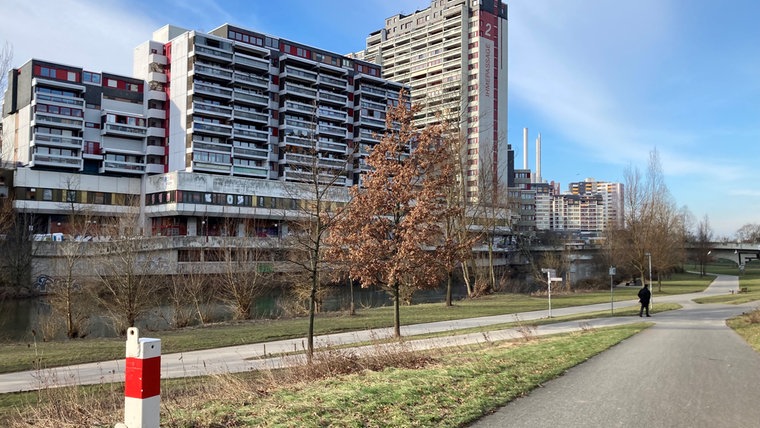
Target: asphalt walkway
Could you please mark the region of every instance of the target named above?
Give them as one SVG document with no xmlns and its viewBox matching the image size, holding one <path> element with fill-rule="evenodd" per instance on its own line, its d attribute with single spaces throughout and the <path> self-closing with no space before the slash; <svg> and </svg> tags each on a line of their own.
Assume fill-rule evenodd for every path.
<svg viewBox="0 0 760 428">
<path fill-rule="evenodd" d="M 683 304 L 684 309 L 656 314 L 651 318 L 656 324 L 538 388 L 525 397 L 513 401 L 493 414 L 483 418 L 470 426 L 479 428 L 560 427 L 567 428 L 582 427 L 719 428 L 760 427 L 760 355 L 737 334 L 725 325 L 725 320 L 757 306 L 757 302 L 737 306 L 714 304 L 699 305 L 673 295 L 665 299 Z M 720 294 L 738 287 L 737 277 L 719 276 L 704 294 Z"/>
</svg>

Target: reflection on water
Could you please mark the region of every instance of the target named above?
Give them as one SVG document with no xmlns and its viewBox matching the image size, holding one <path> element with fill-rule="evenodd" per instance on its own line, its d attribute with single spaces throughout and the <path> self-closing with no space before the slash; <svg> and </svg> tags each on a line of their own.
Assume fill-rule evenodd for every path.
<svg viewBox="0 0 760 428">
<path fill-rule="evenodd" d="M 46 298 L 0 301 L 0 342 L 18 342 L 38 340 L 51 336 L 53 331 L 52 310 Z M 255 318 L 275 318 L 287 315 L 284 310 L 284 297 L 281 290 L 275 290 L 257 300 L 253 310 Z M 380 289 L 353 287 L 354 308 L 370 308 L 390 305 L 392 301 L 386 292 Z M 170 328 L 173 310 L 169 305 L 155 307 L 137 322 L 139 328 L 152 331 L 164 330 Z M 346 310 L 350 307 L 351 293 L 348 287 L 333 287 L 322 303 L 322 311 L 331 311 Z M 116 333 L 104 312 L 91 315 L 86 331 L 89 337 L 115 337 Z M 413 299 L 414 303 L 442 302 L 445 295 L 445 288 L 440 289 L 422 290 L 415 293 Z M 212 316 L 213 321 L 225 321 L 231 319 L 231 313 L 228 308 L 221 304 L 215 304 L 203 309 Z M 65 323 L 61 320 L 55 326 L 58 333 L 56 338 L 65 338 Z M 464 297 L 466 292 L 463 286 L 454 288 L 452 296 L 456 299 Z"/>
</svg>

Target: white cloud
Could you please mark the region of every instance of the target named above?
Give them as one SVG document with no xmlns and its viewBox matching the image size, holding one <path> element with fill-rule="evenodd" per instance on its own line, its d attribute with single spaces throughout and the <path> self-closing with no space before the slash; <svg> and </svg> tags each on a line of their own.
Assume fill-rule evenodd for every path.
<svg viewBox="0 0 760 428">
<path fill-rule="evenodd" d="M 138 45 L 148 39 L 157 26 L 144 18 L 138 18 L 129 10 L 109 2 L 86 2 L 67 0 L 40 0 L 32 2 L 21 0 L 4 0 L 0 22 L 0 42 L 6 40 L 13 46 L 14 52 L 13 64 L 17 67 L 33 58 L 47 60 L 86 68 L 96 71 L 103 71 L 130 75 L 132 68 L 132 50 Z"/>
</svg>

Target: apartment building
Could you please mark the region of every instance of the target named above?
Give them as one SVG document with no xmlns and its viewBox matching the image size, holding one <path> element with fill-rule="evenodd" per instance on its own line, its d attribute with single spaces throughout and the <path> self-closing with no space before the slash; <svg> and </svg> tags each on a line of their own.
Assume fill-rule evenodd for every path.
<svg viewBox="0 0 760 428">
<path fill-rule="evenodd" d="M 361 173 L 367 170 L 364 160 L 384 130 L 387 106 L 409 101 L 405 85 L 384 79 L 379 65 L 239 27 L 224 25 L 206 34 L 168 25 L 154 32 L 150 40 L 135 48 L 133 76 L 123 76 L 34 59 L 10 72 L 2 110 L 3 147 L 2 160 L 15 169 L 9 191 L 13 193 L 15 210 L 34 215 L 34 234 L 68 233 L 67 222 L 74 206 L 87 210 L 93 219 L 139 211 L 145 236 L 199 237 L 278 237 L 287 232 L 288 220 L 298 215 L 299 197 L 295 186 L 317 174 L 321 181 L 335 183 L 339 189 L 329 195 L 336 204 L 346 201 L 348 186 L 361 182 Z M 162 259 L 176 263 L 188 246 L 198 246 L 188 239 L 162 245 L 166 252 Z"/>
<path fill-rule="evenodd" d="M 581 182 L 573 182 L 568 185 L 570 194 L 577 195 L 590 195 L 598 197 L 599 201 L 596 222 L 596 228 L 591 230 L 597 230 L 602 231 L 611 227 L 620 228 L 624 227 L 624 188 L 622 183 L 599 181 L 592 178 L 588 178 Z"/>
<path fill-rule="evenodd" d="M 125 194 L 139 195 L 149 205 L 146 229 L 155 233 L 198 234 L 202 223 L 208 233 L 222 233 L 219 225 L 231 207 L 256 207 L 260 199 L 282 194 L 283 183 L 305 181 L 315 170 L 323 180 L 347 187 L 360 181 L 360 173 L 367 170 L 364 159 L 385 129 L 385 113 L 389 104 L 397 104 L 404 85 L 381 78 L 380 66 L 288 40 L 224 24 L 208 34 L 167 25 L 154 33 L 152 38 L 135 49 L 133 77 L 94 72 L 78 67 L 33 60 L 11 71 L 3 109 L 4 142 L 3 157 L 21 171 L 15 181 L 18 204 L 31 212 L 57 214 L 56 202 L 71 200 L 99 205 L 125 199 L 108 180 L 118 177 Z M 183 199 L 169 199 L 142 177 L 161 174 L 165 182 L 184 183 L 192 180 L 172 179 L 174 172 L 195 173 L 198 181 L 215 181 L 211 177 L 228 177 L 228 189 L 215 184 L 213 194 L 206 190 L 175 188 Z M 49 218 L 39 226 L 48 234 L 58 225 L 60 218 Z M 155 209 L 156 205 L 180 202 L 181 210 Z M 239 188 L 257 188 L 257 194 L 240 194 Z M 67 173 L 66 186 L 55 173 Z M 240 184 L 248 180 L 264 180 L 253 185 Z M 206 218 L 215 210 L 221 218 Z"/>
<path fill-rule="evenodd" d="M 365 50 L 355 55 L 381 65 L 384 78 L 404 83 L 411 88 L 412 102 L 421 106 L 422 110 L 416 119 L 422 125 L 438 121 L 440 116 L 453 122 L 465 139 L 463 151 L 467 166 L 466 178 L 467 194 L 471 199 L 476 199 L 483 188 L 497 183 L 505 188 L 513 172 L 513 153 L 507 139 L 507 82 L 508 78 L 507 35 L 507 5 L 498 0 L 432 0 L 430 7 L 407 15 L 399 14 L 386 18 L 384 27 L 372 33 L 367 37 Z"/>
</svg>

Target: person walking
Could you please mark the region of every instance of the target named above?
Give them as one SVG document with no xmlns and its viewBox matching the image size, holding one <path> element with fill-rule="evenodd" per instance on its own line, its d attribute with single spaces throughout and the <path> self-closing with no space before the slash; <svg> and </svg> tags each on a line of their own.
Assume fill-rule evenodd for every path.
<svg viewBox="0 0 760 428">
<path fill-rule="evenodd" d="M 639 300 L 641 304 L 640 312 L 639 316 L 642 317 L 645 310 L 646 312 L 646 316 L 650 318 L 649 310 L 649 306 L 651 297 L 651 293 L 648 287 L 648 284 L 645 283 L 638 293 Z"/>
</svg>

